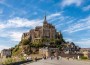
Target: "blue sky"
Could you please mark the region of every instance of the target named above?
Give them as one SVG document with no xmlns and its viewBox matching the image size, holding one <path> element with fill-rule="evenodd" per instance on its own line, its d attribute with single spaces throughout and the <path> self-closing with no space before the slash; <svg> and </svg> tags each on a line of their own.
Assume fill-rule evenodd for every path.
<svg viewBox="0 0 90 65">
<path fill-rule="evenodd" d="M 72 42 L 72 41 L 77 45 L 84 48 L 87 47 L 85 48 L 90 48 L 90 0 L 0 0 L 0 50 L 4 49 L 5 48 L 9 48 L 15 46 L 20 41 L 22 33 L 28 31 L 36 26 L 41 26 L 44 18 L 45 12 L 46 12 L 47 17 L 47 21 L 52 24 L 55 25 L 55 26 L 57 30 L 62 32 L 63 35 L 65 40 L 68 41 Z"/>
</svg>

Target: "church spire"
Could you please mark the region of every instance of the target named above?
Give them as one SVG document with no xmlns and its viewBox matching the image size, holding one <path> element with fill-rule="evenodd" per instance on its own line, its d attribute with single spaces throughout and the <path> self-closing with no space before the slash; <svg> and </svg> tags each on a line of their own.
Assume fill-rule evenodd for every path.
<svg viewBox="0 0 90 65">
<path fill-rule="evenodd" d="M 46 21 L 46 12 L 45 14 L 44 21 Z"/>
<path fill-rule="evenodd" d="M 46 16 L 46 12 L 44 18 L 44 23 L 47 23 Z"/>
</svg>

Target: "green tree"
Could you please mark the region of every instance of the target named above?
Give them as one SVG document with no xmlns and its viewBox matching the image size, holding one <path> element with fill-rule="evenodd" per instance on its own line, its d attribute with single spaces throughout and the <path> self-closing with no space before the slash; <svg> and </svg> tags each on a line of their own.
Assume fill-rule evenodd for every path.
<svg viewBox="0 0 90 65">
<path fill-rule="evenodd" d="M 27 45 L 31 42 L 27 39 L 23 39 L 22 41 L 21 39 L 20 45 Z"/>
</svg>

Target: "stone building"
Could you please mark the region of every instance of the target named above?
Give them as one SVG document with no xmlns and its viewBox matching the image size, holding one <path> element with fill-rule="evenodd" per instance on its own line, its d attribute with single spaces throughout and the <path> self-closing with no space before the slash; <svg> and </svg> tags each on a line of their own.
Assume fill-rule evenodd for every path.
<svg viewBox="0 0 90 65">
<path fill-rule="evenodd" d="M 3 49 L 1 52 L 1 58 L 4 58 L 11 57 L 11 50 L 9 49 Z"/>
<path fill-rule="evenodd" d="M 64 47 L 63 50 L 65 54 L 78 54 L 80 50 L 80 47 L 75 45 L 72 41 L 71 43 L 69 42 L 65 43 L 67 44 L 61 44 L 65 46 Z"/>
<path fill-rule="evenodd" d="M 31 40 L 31 42 L 37 41 L 38 40 L 39 41 L 44 38 L 51 39 L 55 39 L 57 37 L 55 36 L 61 33 L 58 33 L 53 25 L 47 22 L 46 17 L 46 15 L 43 22 L 43 26 L 36 26 L 35 29 L 32 29 L 28 32 L 24 33 L 23 32 L 22 39 L 27 39 Z"/>
<path fill-rule="evenodd" d="M 81 53 L 85 56 L 83 57 L 88 57 L 86 58 L 90 59 L 90 48 L 81 48 L 80 50 L 80 54 Z"/>
<path fill-rule="evenodd" d="M 58 56 L 59 54 L 59 48 L 50 48 L 46 47 L 44 48 L 40 48 L 39 50 L 39 54 L 44 55 L 48 58 L 48 57 L 52 56 L 56 56 L 54 55 Z"/>
</svg>

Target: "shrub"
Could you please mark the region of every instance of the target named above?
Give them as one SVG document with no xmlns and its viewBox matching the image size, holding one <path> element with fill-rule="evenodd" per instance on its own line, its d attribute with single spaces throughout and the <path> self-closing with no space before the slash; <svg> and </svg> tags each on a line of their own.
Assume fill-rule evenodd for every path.
<svg viewBox="0 0 90 65">
<path fill-rule="evenodd" d="M 25 58 L 23 57 L 20 58 L 21 61 L 25 61 Z"/>
<path fill-rule="evenodd" d="M 23 39 L 25 40 L 22 40 L 21 45 L 27 45 L 31 42 L 27 39 Z"/>
<path fill-rule="evenodd" d="M 84 60 L 89 59 L 87 57 L 83 56 L 80 58 Z"/>
<path fill-rule="evenodd" d="M 13 59 L 11 58 L 6 58 L 4 62 L 3 60 L 3 64 L 5 65 L 9 64 L 13 62 Z"/>
</svg>

